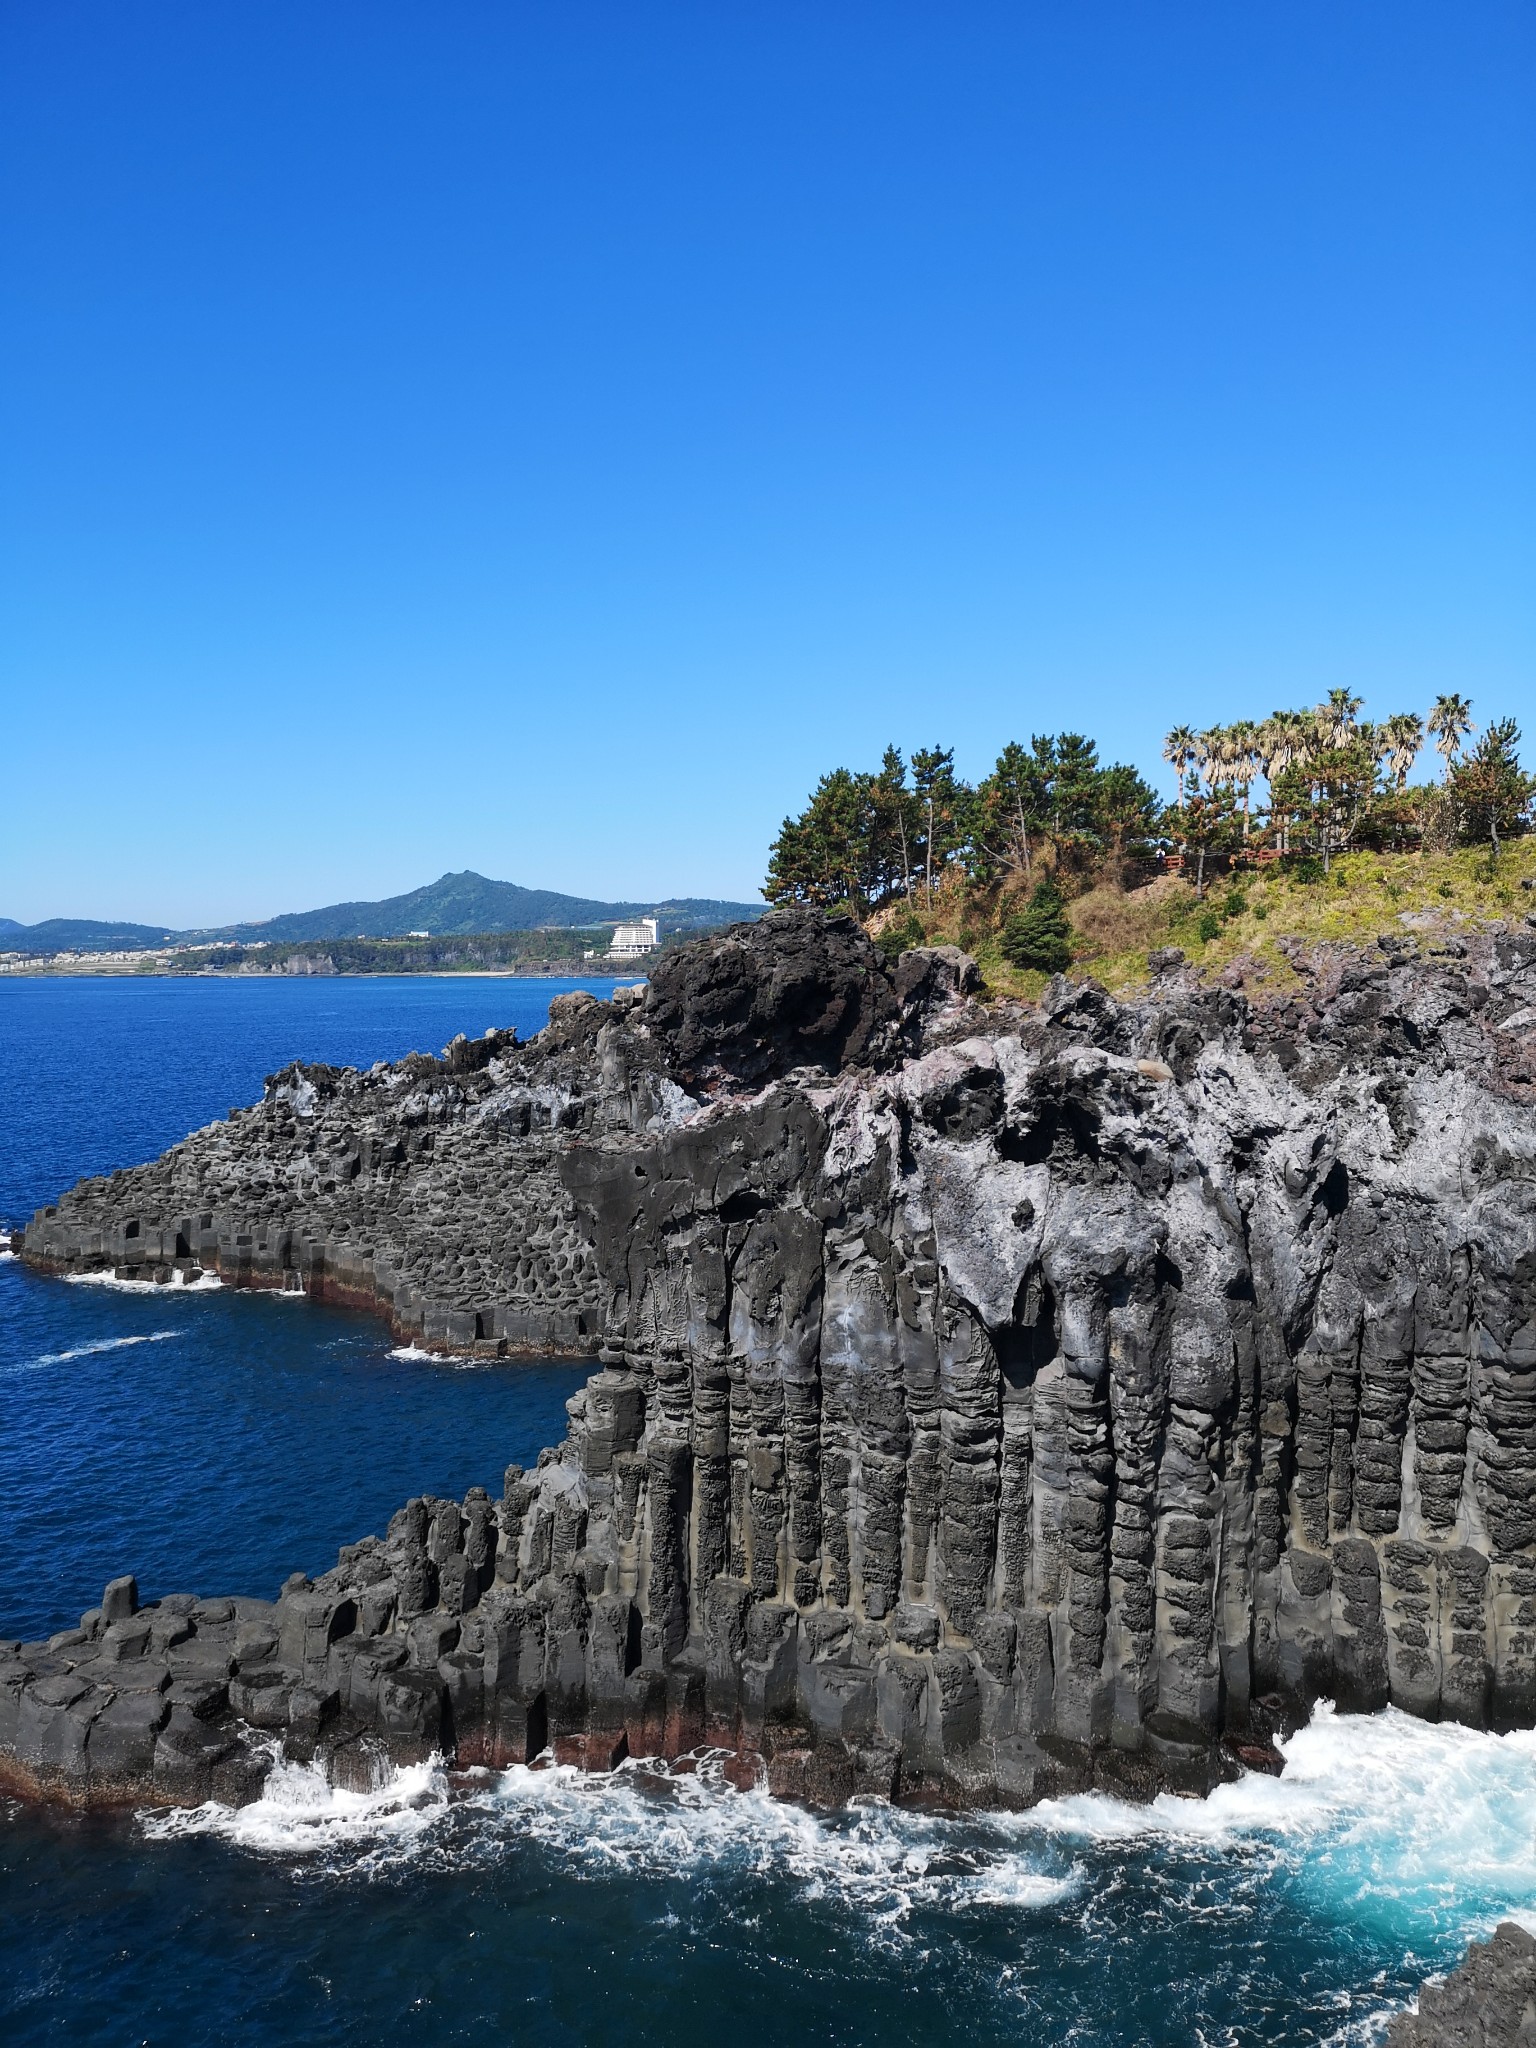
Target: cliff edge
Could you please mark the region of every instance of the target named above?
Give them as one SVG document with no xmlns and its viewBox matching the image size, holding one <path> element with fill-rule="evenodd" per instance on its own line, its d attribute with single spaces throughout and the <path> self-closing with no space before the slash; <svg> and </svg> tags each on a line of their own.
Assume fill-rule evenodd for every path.
<svg viewBox="0 0 1536 2048">
<path fill-rule="evenodd" d="M 1257 1008 L 1169 959 L 1145 999 L 1056 981 L 1038 1006 L 983 1007 L 963 954 L 919 950 L 891 969 L 852 923 L 786 910 L 663 959 L 648 989 L 559 997 L 538 1039 L 500 1033 L 365 1073 L 296 1065 L 269 1079 L 263 1100 L 142 1167 L 78 1185 L 15 1240 L 34 1267 L 169 1280 L 201 1273 L 379 1310 L 405 1339 L 465 1353 L 590 1352 L 598 1369 L 570 1406 L 569 1435 L 492 1498 L 420 1499 L 271 1604 L 170 1597 L 141 1613 L 130 1579 L 50 1644 L 0 1645 L 0 1772 L 17 1789 L 81 1800 L 252 1797 L 276 1742 L 350 1781 L 429 1749 L 492 1765 L 555 1751 L 592 1764 L 719 1743 L 780 1791 L 834 1799 L 856 1789 L 1020 1802 L 1079 1785 L 1200 1790 L 1268 1747 L 1319 1698 L 1507 1728 L 1536 1716 L 1536 932 L 1314 952 L 1299 994 Z"/>
<path fill-rule="evenodd" d="M 1529 2048 L 1536 2040 L 1536 1939 L 1524 1928 L 1510 1921 L 1500 1924 L 1486 1943 L 1472 1942 L 1466 1959 L 1443 1983 L 1424 1986 L 1416 2013 L 1396 2017 L 1387 2029 L 1387 2048 Z"/>
</svg>

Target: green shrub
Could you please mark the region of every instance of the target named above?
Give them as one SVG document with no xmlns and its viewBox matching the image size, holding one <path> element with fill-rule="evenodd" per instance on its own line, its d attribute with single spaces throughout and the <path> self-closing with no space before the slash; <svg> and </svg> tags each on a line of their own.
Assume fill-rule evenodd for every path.
<svg viewBox="0 0 1536 2048">
<path fill-rule="evenodd" d="M 1001 936 L 1000 948 L 1006 961 L 1018 968 L 1053 973 L 1063 972 L 1073 958 L 1071 930 L 1059 892 L 1048 878 L 1037 885 L 1027 907 L 1009 918 Z"/>
<path fill-rule="evenodd" d="M 1241 887 L 1234 885 L 1228 892 L 1221 906 L 1221 913 L 1225 919 L 1234 919 L 1244 914 L 1248 908 L 1248 898 Z"/>
<path fill-rule="evenodd" d="M 1267 904 L 1259 903 L 1253 907 L 1253 914 L 1256 920 L 1261 921 L 1266 920 L 1269 913 Z"/>
<path fill-rule="evenodd" d="M 1220 936 L 1223 921 L 1219 913 L 1213 908 L 1207 908 L 1200 916 L 1196 925 L 1196 936 L 1204 943 L 1208 943 Z"/>
<path fill-rule="evenodd" d="M 880 934 L 876 942 L 881 951 L 891 960 L 898 958 L 903 952 L 926 944 L 926 932 L 915 912 L 909 911 L 891 921 Z"/>
<path fill-rule="evenodd" d="M 1320 858 L 1311 854 L 1288 855 L 1284 862 L 1285 869 L 1292 878 L 1303 884 L 1315 884 L 1324 880 L 1324 867 Z"/>
</svg>

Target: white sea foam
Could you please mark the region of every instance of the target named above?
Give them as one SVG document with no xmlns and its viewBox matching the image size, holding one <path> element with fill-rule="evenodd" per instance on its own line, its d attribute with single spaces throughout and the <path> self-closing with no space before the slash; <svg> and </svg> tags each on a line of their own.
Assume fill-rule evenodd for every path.
<svg viewBox="0 0 1536 2048">
<path fill-rule="evenodd" d="M 188 1280 L 180 1271 L 173 1271 L 170 1281 L 162 1284 L 151 1280 L 126 1280 L 109 1273 L 71 1273 L 60 1276 L 69 1284 L 101 1287 L 111 1290 L 140 1294 L 164 1294 L 169 1291 L 186 1293 L 218 1290 L 223 1284 L 218 1275 L 204 1271 L 196 1279 Z"/>
<path fill-rule="evenodd" d="M 388 1354 L 390 1358 L 404 1362 L 420 1362 L 461 1367 L 478 1367 L 501 1362 L 496 1360 L 480 1359 L 467 1355 L 439 1353 L 412 1343 L 391 1348 Z"/>
<path fill-rule="evenodd" d="M 1287 1767 L 1279 1779 L 1249 1773 L 1200 1801 L 1163 1797 L 1142 1808 L 1095 1796 L 1048 1802 L 1021 1819 L 1074 1842 L 1099 1844 L 1161 1840 L 1172 1848 L 1263 1857 L 1286 1867 L 1297 1884 L 1334 1912 L 1377 1923 L 1465 1909 L 1480 1928 L 1513 1911 L 1536 1913 L 1536 1731 L 1494 1736 L 1452 1724 L 1430 1724 L 1391 1708 L 1371 1716 L 1341 1716 L 1325 1702 L 1283 1747 Z"/>
<path fill-rule="evenodd" d="M 447 1868 L 492 1864 L 523 1847 L 543 1852 L 578 1882 L 616 1877 L 718 1887 L 780 1886 L 856 1922 L 863 1940 L 894 1951 L 931 1940 L 935 1912 L 962 1928 L 1002 1916 L 1022 1935 L 1034 1916 L 1092 1916 L 1105 1890 L 1121 1889 L 1129 1857 L 1148 1864 L 1149 1903 L 1178 1923 L 1207 1916 L 1260 1928 L 1299 1896 L 1325 1921 L 1371 1928 L 1402 1956 L 1429 1956 L 1512 1915 L 1536 1926 L 1536 1734 L 1496 1737 L 1395 1714 L 1343 1718 L 1324 1706 L 1286 1746 L 1285 1777 L 1246 1776 L 1199 1801 L 1166 1797 L 1140 1808 L 1097 1795 L 1053 1801 L 1022 1813 L 959 1816 L 868 1801 L 828 1815 L 729 1786 L 717 1755 L 688 1770 L 635 1760 L 604 1776 L 556 1766 L 449 1775 L 439 1762 L 393 1773 L 376 1792 L 333 1790 L 318 1769 L 277 1762 L 261 1800 L 235 1814 L 215 1806 L 142 1820 L 151 1837 L 212 1832 L 245 1849 L 329 1874 L 371 1877 L 424 1861 Z M 1343 1997 L 1334 2048 L 1378 2038 L 1382 2004 L 1363 2015 L 1355 1994 Z"/>
<path fill-rule="evenodd" d="M 441 1758 L 389 1772 L 384 1784 L 366 1793 L 331 1787 L 319 1766 L 291 1763 L 274 1752 L 275 1759 L 260 1799 L 238 1810 L 211 1802 L 198 1808 L 140 1814 L 140 1825 L 148 1838 L 161 1841 L 194 1834 L 212 1834 L 251 1851 L 288 1857 L 342 1859 L 352 1869 L 400 1859 L 430 1831 L 448 1808 L 448 1780 Z"/>
<path fill-rule="evenodd" d="M 624 1875 L 696 1882 L 709 1876 L 786 1880 L 808 1898 L 840 1906 L 861 1918 L 873 1938 L 901 1939 L 902 1923 L 915 1908 L 1038 1910 L 1071 1898 L 1084 1882 L 1083 1868 L 1049 1851 L 1055 1869 L 1005 1843 L 987 1843 L 985 1825 L 933 1814 L 917 1814 L 872 1801 L 839 1815 L 814 1814 L 758 1791 L 738 1792 L 727 1784 L 718 1760 L 706 1759 L 692 1772 L 640 1761 L 603 1776 L 555 1766 L 472 1773 L 452 1782 L 439 1761 L 393 1772 L 376 1791 L 355 1794 L 329 1787 L 320 1769 L 278 1759 L 259 1800 L 237 1812 L 217 1805 L 139 1817 L 151 1839 L 210 1833 L 257 1853 L 317 1861 L 329 1870 L 368 1875 L 433 1856 L 461 1865 L 497 1859 L 521 1843 L 549 1851 L 577 1879 Z M 463 1824 L 446 1837 L 449 1817 Z"/>
<path fill-rule="evenodd" d="M 184 1333 L 173 1330 L 162 1330 L 143 1334 L 127 1335 L 93 1340 L 57 1353 L 41 1355 L 30 1362 L 33 1367 L 43 1367 L 71 1362 L 85 1357 L 107 1353 L 124 1348 L 175 1340 Z"/>
<path fill-rule="evenodd" d="M 579 1871 L 595 1875 L 607 1870 L 693 1880 L 713 1871 L 789 1880 L 805 1897 L 839 1903 L 892 1935 L 917 1907 L 966 1908 L 1003 1904 L 1025 1910 L 1055 1905 L 1078 1891 L 1085 1873 L 1050 1851 L 1047 1860 L 991 1840 L 985 1823 L 864 1802 L 837 1816 L 813 1813 L 759 1791 L 736 1792 L 726 1783 L 718 1762 L 706 1759 L 693 1774 L 640 1763 L 599 1778 L 568 1769 L 512 1769 L 498 1776 L 475 1803 L 515 1835 L 557 1852 Z"/>
</svg>

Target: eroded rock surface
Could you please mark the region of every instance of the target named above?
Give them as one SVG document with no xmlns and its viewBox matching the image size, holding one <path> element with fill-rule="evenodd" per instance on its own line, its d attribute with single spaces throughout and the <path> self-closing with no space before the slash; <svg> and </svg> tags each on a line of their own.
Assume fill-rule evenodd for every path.
<svg viewBox="0 0 1536 2048">
<path fill-rule="evenodd" d="M 1504 1922 L 1486 1943 L 1472 1943 L 1466 1959 L 1442 1985 L 1426 1985 L 1420 1995 L 1417 2013 L 1394 2018 L 1388 2029 L 1387 2048 L 1529 2048 L 1536 2043 L 1536 1938 L 1514 1922 Z"/>
<path fill-rule="evenodd" d="M 853 925 L 782 911 L 664 960 L 647 990 L 559 998 L 537 1040 L 501 1034 L 364 1074 L 298 1065 L 269 1080 L 264 1099 L 143 1167 L 82 1184 L 31 1222 L 17 1247 L 35 1266 L 286 1288 L 386 1312 L 400 1336 L 455 1351 L 593 1351 L 599 1370 L 570 1405 L 570 1434 L 493 1499 L 420 1500 L 273 1605 L 183 1601 L 108 1619 L 105 1607 L 54 1644 L 0 1648 L 0 1745 L 13 1781 L 78 1797 L 241 1795 L 261 1765 L 251 1728 L 351 1775 L 432 1748 L 492 1764 L 543 1750 L 596 1762 L 719 1741 L 784 1790 L 833 1798 L 861 1786 L 1020 1801 L 1079 1784 L 1200 1789 L 1325 1697 L 1503 1728 L 1536 1720 L 1536 934 L 1314 955 L 1297 994 L 1257 1008 L 1166 960 L 1151 996 L 1131 1005 L 1057 982 L 1037 1008 L 983 1008 L 962 955 L 910 953 L 892 973 Z"/>
</svg>

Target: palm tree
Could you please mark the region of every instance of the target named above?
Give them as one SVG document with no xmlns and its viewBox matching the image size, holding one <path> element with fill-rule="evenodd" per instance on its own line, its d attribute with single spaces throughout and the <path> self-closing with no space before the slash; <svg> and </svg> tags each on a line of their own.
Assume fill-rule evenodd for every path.
<svg viewBox="0 0 1536 2048">
<path fill-rule="evenodd" d="M 1381 729 L 1387 741 L 1387 758 L 1390 772 L 1399 791 L 1405 787 L 1408 775 L 1423 744 L 1424 729 L 1422 720 L 1414 713 L 1398 713 L 1388 717 Z"/>
<path fill-rule="evenodd" d="M 1330 690 L 1326 703 L 1318 707 L 1317 715 L 1321 734 L 1326 745 L 1339 746 L 1347 745 L 1355 735 L 1356 716 L 1363 706 L 1363 699 L 1353 695 L 1344 687 Z"/>
<path fill-rule="evenodd" d="M 1436 736 L 1434 744 L 1445 760 L 1445 775 L 1448 782 L 1452 765 L 1464 738 L 1477 729 L 1470 717 L 1470 700 L 1453 693 L 1438 695 L 1427 722 L 1427 730 Z"/>
<path fill-rule="evenodd" d="M 1207 780 L 1213 787 L 1228 780 L 1231 751 L 1231 736 L 1228 728 L 1215 726 L 1197 735 L 1197 757 L 1198 763 Z"/>
<path fill-rule="evenodd" d="M 1310 714 L 1293 710 L 1275 710 L 1260 729 L 1260 742 L 1264 750 L 1264 773 L 1272 788 L 1275 782 L 1308 757 L 1316 741 L 1314 721 Z M 1289 818 L 1281 829 L 1282 851 L 1289 851 Z"/>
<path fill-rule="evenodd" d="M 1183 808 L 1186 777 L 1198 754 L 1198 741 L 1193 729 L 1189 725 L 1182 724 L 1175 727 L 1166 735 L 1162 750 L 1162 758 L 1175 768 L 1178 788 L 1178 806 Z"/>
<path fill-rule="evenodd" d="M 1228 765 L 1233 779 L 1242 791 L 1243 805 L 1243 837 L 1246 844 L 1250 827 L 1250 786 L 1260 769 L 1259 729 L 1252 720 L 1243 719 L 1236 722 L 1228 731 Z"/>
<path fill-rule="evenodd" d="M 1307 714 L 1291 710 L 1276 710 L 1259 730 L 1265 748 L 1264 773 L 1271 782 L 1302 760 L 1309 749 L 1312 734 L 1311 723 Z"/>
</svg>

